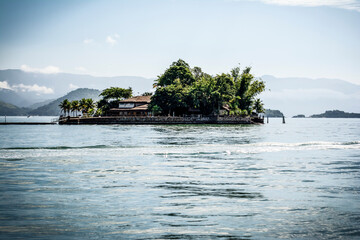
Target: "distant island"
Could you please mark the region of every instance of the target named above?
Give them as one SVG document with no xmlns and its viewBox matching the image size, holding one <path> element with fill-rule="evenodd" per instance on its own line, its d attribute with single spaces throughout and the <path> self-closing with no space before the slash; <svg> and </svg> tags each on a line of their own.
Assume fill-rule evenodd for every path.
<svg viewBox="0 0 360 240">
<path fill-rule="evenodd" d="M 277 110 L 265 109 L 265 117 L 274 118 L 282 118 L 284 115 L 281 111 Z"/>
<path fill-rule="evenodd" d="M 303 114 L 298 114 L 300 115 L 296 115 L 291 118 L 305 118 L 305 115 Z"/>
<path fill-rule="evenodd" d="M 333 110 L 331 111 L 326 111 L 325 113 L 312 115 L 311 114 L 310 118 L 360 118 L 360 113 L 348 113 L 343 111 L 337 110 Z"/>
</svg>

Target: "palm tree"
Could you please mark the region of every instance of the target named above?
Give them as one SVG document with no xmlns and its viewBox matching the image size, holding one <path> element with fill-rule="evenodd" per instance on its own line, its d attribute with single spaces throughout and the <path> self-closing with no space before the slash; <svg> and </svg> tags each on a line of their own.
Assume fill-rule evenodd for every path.
<svg viewBox="0 0 360 240">
<path fill-rule="evenodd" d="M 78 100 L 75 100 L 71 102 L 71 111 L 76 113 L 75 116 L 77 116 L 77 113 L 80 109 L 80 105 Z"/>
<path fill-rule="evenodd" d="M 263 113 L 264 111 L 264 109 L 262 101 L 260 99 L 256 99 L 254 103 L 254 108 L 257 113 Z"/>
<path fill-rule="evenodd" d="M 83 115 L 85 115 L 87 107 L 86 99 L 84 98 L 82 98 L 79 102 L 79 108 Z"/>
<path fill-rule="evenodd" d="M 95 104 L 92 98 L 88 99 L 82 98 L 84 99 L 81 99 L 79 103 L 81 111 L 82 111 L 83 115 L 87 115 L 94 110 L 95 106 Z"/>
<path fill-rule="evenodd" d="M 62 113 L 63 111 L 66 116 L 66 112 L 70 110 L 70 101 L 69 103 L 68 99 L 64 99 L 59 105 L 59 108 L 60 106 Z"/>
<path fill-rule="evenodd" d="M 86 99 L 86 108 L 87 106 L 86 110 L 87 110 L 86 112 L 88 113 L 93 112 L 95 107 L 95 103 L 94 103 L 93 99 L 89 98 L 90 99 Z"/>
</svg>

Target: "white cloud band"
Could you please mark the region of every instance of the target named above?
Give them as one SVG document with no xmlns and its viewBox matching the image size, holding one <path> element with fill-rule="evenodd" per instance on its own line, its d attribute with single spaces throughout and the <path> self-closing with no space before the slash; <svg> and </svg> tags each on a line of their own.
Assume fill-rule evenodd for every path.
<svg viewBox="0 0 360 240">
<path fill-rule="evenodd" d="M 32 85 L 17 84 L 15 85 L 10 86 L 7 81 L 3 81 L 2 83 L 0 80 L 0 88 L 12 90 L 18 92 L 35 92 L 39 94 L 53 94 L 54 92 L 54 90 L 45 86 L 40 86 L 36 84 Z"/>
<path fill-rule="evenodd" d="M 27 65 L 21 65 L 21 70 L 22 70 L 26 72 L 36 72 L 46 74 L 55 74 L 60 72 L 60 69 L 58 67 L 54 66 L 48 66 L 44 68 L 33 68 Z"/>
</svg>

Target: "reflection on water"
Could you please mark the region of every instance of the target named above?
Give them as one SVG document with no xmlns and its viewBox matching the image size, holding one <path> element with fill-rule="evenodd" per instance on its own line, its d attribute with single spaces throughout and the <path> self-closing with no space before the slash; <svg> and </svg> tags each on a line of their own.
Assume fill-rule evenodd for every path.
<svg viewBox="0 0 360 240">
<path fill-rule="evenodd" d="M 287 121 L 286 125 L 277 124 L 260 126 L 58 126 L 0 126 L 1 137 L 0 150 L 0 238 L 39 239 L 244 239 L 294 238 L 299 239 L 360 238 L 360 200 L 359 196 L 360 160 L 359 121 L 345 120 L 343 125 L 327 120 L 311 121 L 300 119 Z M 334 135 L 332 129 L 338 127 L 338 134 Z M 316 135 L 307 129 L 317 129 Z"/>
</svg>

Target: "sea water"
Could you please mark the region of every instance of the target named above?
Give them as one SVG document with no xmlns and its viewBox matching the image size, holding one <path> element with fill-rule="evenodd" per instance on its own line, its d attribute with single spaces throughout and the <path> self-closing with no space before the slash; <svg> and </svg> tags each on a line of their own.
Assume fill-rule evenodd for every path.
<svg viewBox="0 0 360 240">
<path fill-rule="evenodd" d="M 282 119 L 270 119 L 270 123 L 262 125 L 161 125 L 146 126 L 126 125 L 79 125 L 71 126 L 49 125 L 0 125 L 0 239 L 6 239 L 282 239 L 360 239 L 360 119 L 287 119 L 286 124 L 282 124 Z"/>
</svg>

